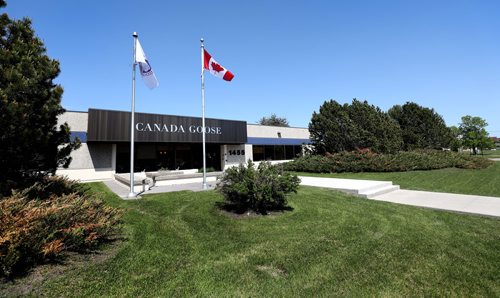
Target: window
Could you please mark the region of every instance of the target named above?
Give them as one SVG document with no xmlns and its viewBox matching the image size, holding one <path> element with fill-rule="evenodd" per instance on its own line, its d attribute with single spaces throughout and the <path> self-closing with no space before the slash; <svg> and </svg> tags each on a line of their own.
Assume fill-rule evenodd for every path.
<svg viewBox="0 0 500 298">
<path fill-rule="evenodd" d="M 272 145 L 266 145 L 265 147 L 264 145 L 265 156 L 265 160 L 275 160 L 274 157 L 274 146 Z"/>
<path fill-rule="evenodd" d="M 285 160 L 285 146 L 283 145 L 278 145 L 276 146 L 275 147 L 275 153 L 274 160 Z"/>
<path fill-rule="evenodd" d="M 253 145 L 253 160 L 256 161 L 261 161 L 265 159 L 264 156 L 264 146 L 257 145 Z"/>
<path fill-rule="evenodd" d="M 302 155 L 302 146 L 298 145 L 299 146 L 293 146 L 294 148 L 294 158 L 297 157 L 303 156 Z"/>
<path fill-rule="evenodd" d="M 294 146 L 284 146 L 285 148 L 285 159 L 290 160 L 294 158 L 295 157 L 294 152 Z"/>
<path fill-rule="evenodd" d="M 253 161 L 272 160 L 290 160 L 296 157 L 301 156 L 302 152 L 302 148 L 300 145 L 296 146 L 288 145 L 253 145 Z"/>
</svg>

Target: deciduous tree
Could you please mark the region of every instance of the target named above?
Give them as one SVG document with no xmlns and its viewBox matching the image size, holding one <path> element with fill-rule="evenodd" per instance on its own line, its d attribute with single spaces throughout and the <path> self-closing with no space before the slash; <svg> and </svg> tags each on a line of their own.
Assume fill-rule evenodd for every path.
<svg viewBox="0 0 500 298">
<path fill-rule="evenodd" d="M 459 128 L 455 126 L 450 126 L 452 127 L 449 127 L 451 133 L 452 139 L 450 143 L 450 148 L 451 150 L 456 152 L 457 151 L 462 147 L 462 139 Z"/>
<path fill-rule="evenodd" d="M 466 148 L 471 149 L 473 154 L 475 155 L 478 153 L 478 149 L 481 150 L 490 149 L 494 147 L 494 143 L 485 128 L 488 125 L 486 121 L 480 117 L 476 117 L 468 115 L 461 118 L 462 122 L 461 122 L 459 127 L 462 140 L 462 145 Z"/>
</svg>

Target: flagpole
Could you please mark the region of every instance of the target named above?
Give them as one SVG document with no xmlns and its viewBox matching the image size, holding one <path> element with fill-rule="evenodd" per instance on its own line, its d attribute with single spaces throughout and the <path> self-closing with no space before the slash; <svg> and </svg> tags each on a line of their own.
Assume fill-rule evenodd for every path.
<svg viewBox="0 0 500 298">
<path fill-rule="evenodd" d="M 206 154 L 205 133 L 205 110 L 204 89 L 204 39 L 202 38 L 200 39 L 201 43 L 201 86 L 202 108 L 202 127 L 203 133 L 202 131 L 203 163 L 203 178 L 202 189 L 207 189 L 206 176 Z"/>
<path fill-rule="evenodd" d="M 136 48 L 138 35 L 135 31 L 133 34 L 134 41 L 133 58 L 132 88 L 131 111 L 131 116 L 130 139 L 130 191 L 128 197 L 130 198 L 134 198 L 137 196 L 134 192 L 134 139 L 135 141 L 134 134 L 134 126 L 135 118 L 134 120 L 135 108 L 135 85 L 136 63 Z"/>
</svg>

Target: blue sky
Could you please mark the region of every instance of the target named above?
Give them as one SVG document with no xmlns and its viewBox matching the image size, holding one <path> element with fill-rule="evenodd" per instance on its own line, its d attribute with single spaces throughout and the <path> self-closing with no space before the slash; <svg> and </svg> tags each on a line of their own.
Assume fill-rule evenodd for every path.
<svg viewBox="0 0 500 298">
<path fill-rule="evenodd" d="M 387 110 L 394 105 L 412 101 L 435 110 L 443 116 L 448 125 L 457 125 L 463 115 L 479 116 L 487 120 L 489 134 L 500 136 L 500 130 L 500 1 L 416 1 L 332 1 L 268 1 L 121 1 L 7 0 L 7 7 L 1 10 L 14 18 L 29 17 L 38 36 L 44 40 L 49 55 L 61 62 L 61 74 L 56 81 L 64 87 L 63 105 L 66 109 L 86 111 L 89 107 L 130 111 L 133 42 L 132 34 L 135 30 L 160 83 L 160 88 L 150 90 L 137 80 L 136 111 L 141 112 L 196 116 L 201 116 L 200 65 L 200 38 L 204 37 L 206 48 L 216 60 L 236 75 L 230 84 L 206 73 L 206 117 L 244 120 L 253 124 L 263 116 L 274 113 L 289 120 L 292 126 L 307 127 L 312 114 L 325 100 L 334 99 L 342 103 L 358 98 Z"/>
</svg>

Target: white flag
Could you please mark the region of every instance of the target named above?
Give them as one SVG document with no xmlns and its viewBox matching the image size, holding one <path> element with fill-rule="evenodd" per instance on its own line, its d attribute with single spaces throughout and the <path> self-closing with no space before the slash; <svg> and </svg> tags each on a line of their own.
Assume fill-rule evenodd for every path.
<svg viewBox="0 0 500 298">
<path fill-rule="evenodd" d="M 135 62 L 138 63 L 140 70 L 141 75 L 143 80 L 147 87 L 151 89 L 155 88 L 159 86 L 159 83 L 143 50 L 138 39 L 137 40 L 136 53 Z"/>
</svg>

